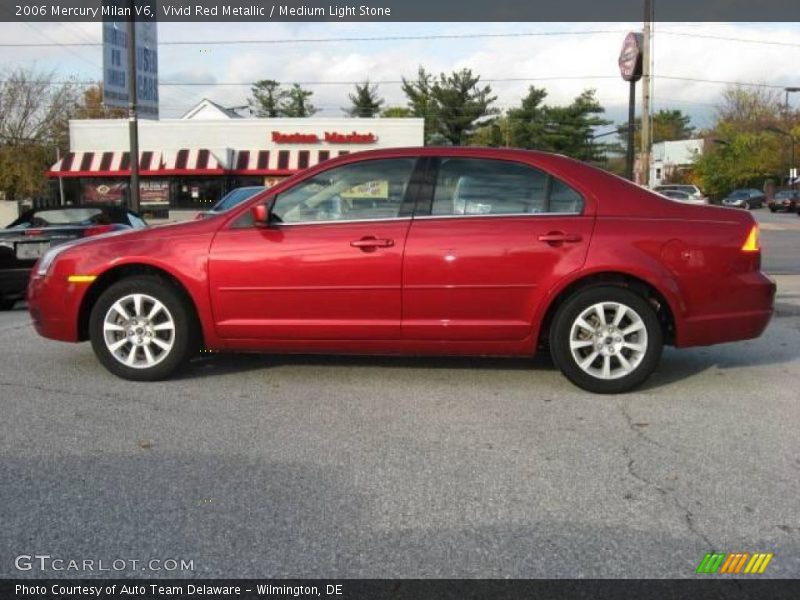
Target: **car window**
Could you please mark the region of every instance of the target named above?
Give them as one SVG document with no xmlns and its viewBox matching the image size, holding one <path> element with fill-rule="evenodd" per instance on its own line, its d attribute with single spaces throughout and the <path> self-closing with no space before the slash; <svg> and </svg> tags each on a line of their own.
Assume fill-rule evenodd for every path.
<svg viewBox="0 0 800 600">
<path fill-rule="evenodd" d="M 478 159 L 453 158 L 442 160 L 437 177 L 431 213 L 435 216 L 464 215 L 497 215 L 555 213 L 580 213 L 583 208 L 583 198 L 566 184 L 533 167 L 509 161 Z"/>
<path fill-rule="evenodd" d="M 232 208 L 247 199 L 264 190 L 266 188 L 260 187 L 250 187 L 246 188 L 238 188 L 231 191 L 220 200 L 212 209 L 215 212 L 223 212 Z"/>
<path fill-rule="evenodd" d="M 303 181 L 277 197 L 272 208 L 272 216 L 278 223 L 304 223 L 334 221 L 373 220 L 398 217 L 416 159 L 412 158 L 372 160 L 330 169 Z"/>
</svg>

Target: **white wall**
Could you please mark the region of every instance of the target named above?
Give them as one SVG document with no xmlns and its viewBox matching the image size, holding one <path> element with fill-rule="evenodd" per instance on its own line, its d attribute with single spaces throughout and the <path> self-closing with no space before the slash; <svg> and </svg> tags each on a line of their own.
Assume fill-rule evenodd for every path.
<svg viewBox="0 0 800 600">
<path fill-rule="evenodd" d="M 226 160 L 225 149 L 303 149 L 307 148 L 356 151 L 389 147 L 422 146 L 424 141 L 424 119 L 410 118 L 386 119 L 328 119 L 304 118 L 300 119 L 250 119 L 210 120 L 205 121 L 174 119 L 155 121 L 140 120 L 139 125 L 139 146 L 141 151 L 175 151 L 185 148 L 205 148 L 211 150 L 221 162 Z M 127 120 L 70 120 L 70 148 L 74 152 L 126 151 L 129 145 Z M 271 140 L 271 132 L 316 134 L 322 139 L 326 131 L 342 133 L 373 133 L 378 137 L 375 144 L 328 144 L 323 141 L 314 145 L 292 144 L 274 144 Z"/>
</svg>

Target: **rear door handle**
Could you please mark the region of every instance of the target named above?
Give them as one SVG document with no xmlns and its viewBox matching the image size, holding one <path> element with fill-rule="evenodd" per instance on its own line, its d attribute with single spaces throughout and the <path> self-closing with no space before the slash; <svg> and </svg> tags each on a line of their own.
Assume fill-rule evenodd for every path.
<svg viewBox="0 0 800 600">
<path fill-rule="evenodd" d="M 538 236 L 539 241 L 554 245 L 565 243 L 575 243 L 579 242 L 583 239 L 581 234 L 570 234 L 558 231 L 550 232 L 546 234 Z"/>
<path fill-rule="evenodd" d="M 372 237 L 366 237 L 359 240 L 350 242 L 350 246 L 368 251 L 377 248 L 384 248 L 393 247 L 395 243 L 393 239 L 384 239 Z"/>
</svg>

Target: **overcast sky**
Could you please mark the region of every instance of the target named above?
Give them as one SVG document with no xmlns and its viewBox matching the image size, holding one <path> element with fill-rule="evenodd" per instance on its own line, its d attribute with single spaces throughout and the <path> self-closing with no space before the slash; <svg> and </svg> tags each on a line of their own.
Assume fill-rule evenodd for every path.
<svg viewBox="0 0 800 600">
<path fill-rule="evenodd" d="M 391 81 L 414 76 L 419 64 L 436 73 L 467 67 L 487 80 L 542 78 L 537 81 L 488 81 L 498 97 L 498 108 L 516 106 L 530 84 L 548 89 L 548 103 L 567 103 L 583 89 L 594 87 L 611 120 L 622 121 L 626 118 L 628 89 L 619 76 L 617 59 L 625 31 L 641 28 L 641 23 L 417 23 L 203 24 L 159 23 L 159 41 L 264 40 L 464 34 L 500 34 L 578 32 L 573 35 L 551 35 L 455 39 L 306 42 L 251 45 L 161 46 L 158 53 L 161 82 L 248 82 L 269 78 L 288 83 L 299 81 L 315 92 L 313 103 L 323 109 L 319 116 L 341 116 L 351 85 L 325 85 L 320 82 Z M 692 116 L 695 127 L 709 126 L 723 85 L 662 78 L 676 77 L 800 87 L 800 24 L 690 23 L 657 23 L 654 38 L 655 108 L 679 108 Z M 46 48 L 0 48 L 0 70 L 23 66 L 56 71 L 60 76 L 94 80 L 102 78 L 102 47 L 65 47 L 57 44 L 100 41 L 101 23 L 0 24 L 1 43 L 52 43 Z M 204 96 L 229 107 L 246 103 L 249 86 L 161 86 L 161 117 L 178 117 Z M 382 83 L 378 89 L 388 104 L 406 104 L 399 83 Z M 771 42 L 757 43 L 700 37 L 695 34 L 717 38 L 736 38 Z M 800 106 L 800 93 L 791 102 Z"/>
</svg>

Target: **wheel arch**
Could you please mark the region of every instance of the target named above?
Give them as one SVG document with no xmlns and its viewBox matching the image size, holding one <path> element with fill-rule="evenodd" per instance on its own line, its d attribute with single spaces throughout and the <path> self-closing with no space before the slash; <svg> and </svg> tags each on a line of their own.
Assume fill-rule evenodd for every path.
<svg viewBox="0 0 800 600">
<path fill-rule="evenodd" d="M 85 341 L 89 339 L 89 322 L 92 309 L 104 291 L 117 282 L 130 277 L 146 275 L 159 277 L 172 286 L 183 298 L 200 333 L 205 339 L 205 334 L 195 301 L 190 292 L 177 277 L 164 268 L 144 263 L 128 263 L 112 267 L 98 276 L 83 296 L 78 313 L 78 321 L 77 325 L 78 341 Z"/>
<path fill-rule="evenodd" d="M 551 326 L 558 310 L 570 297 L 579 292 L 592 287 L 611 285 L 631 290 L 649 301 L 656 311 L 662 329 L 664 344 L 674 345 L 679 325 L 677 315 L 677 307 L 671 300 L 671 295 L 659 286 L 639 276 L 620 270 L 602 270 L 565 282 L 552 296 L 541 320 L 539 330 L 536 338 L 537 348 L 546 347 Z"/>
</svg>

